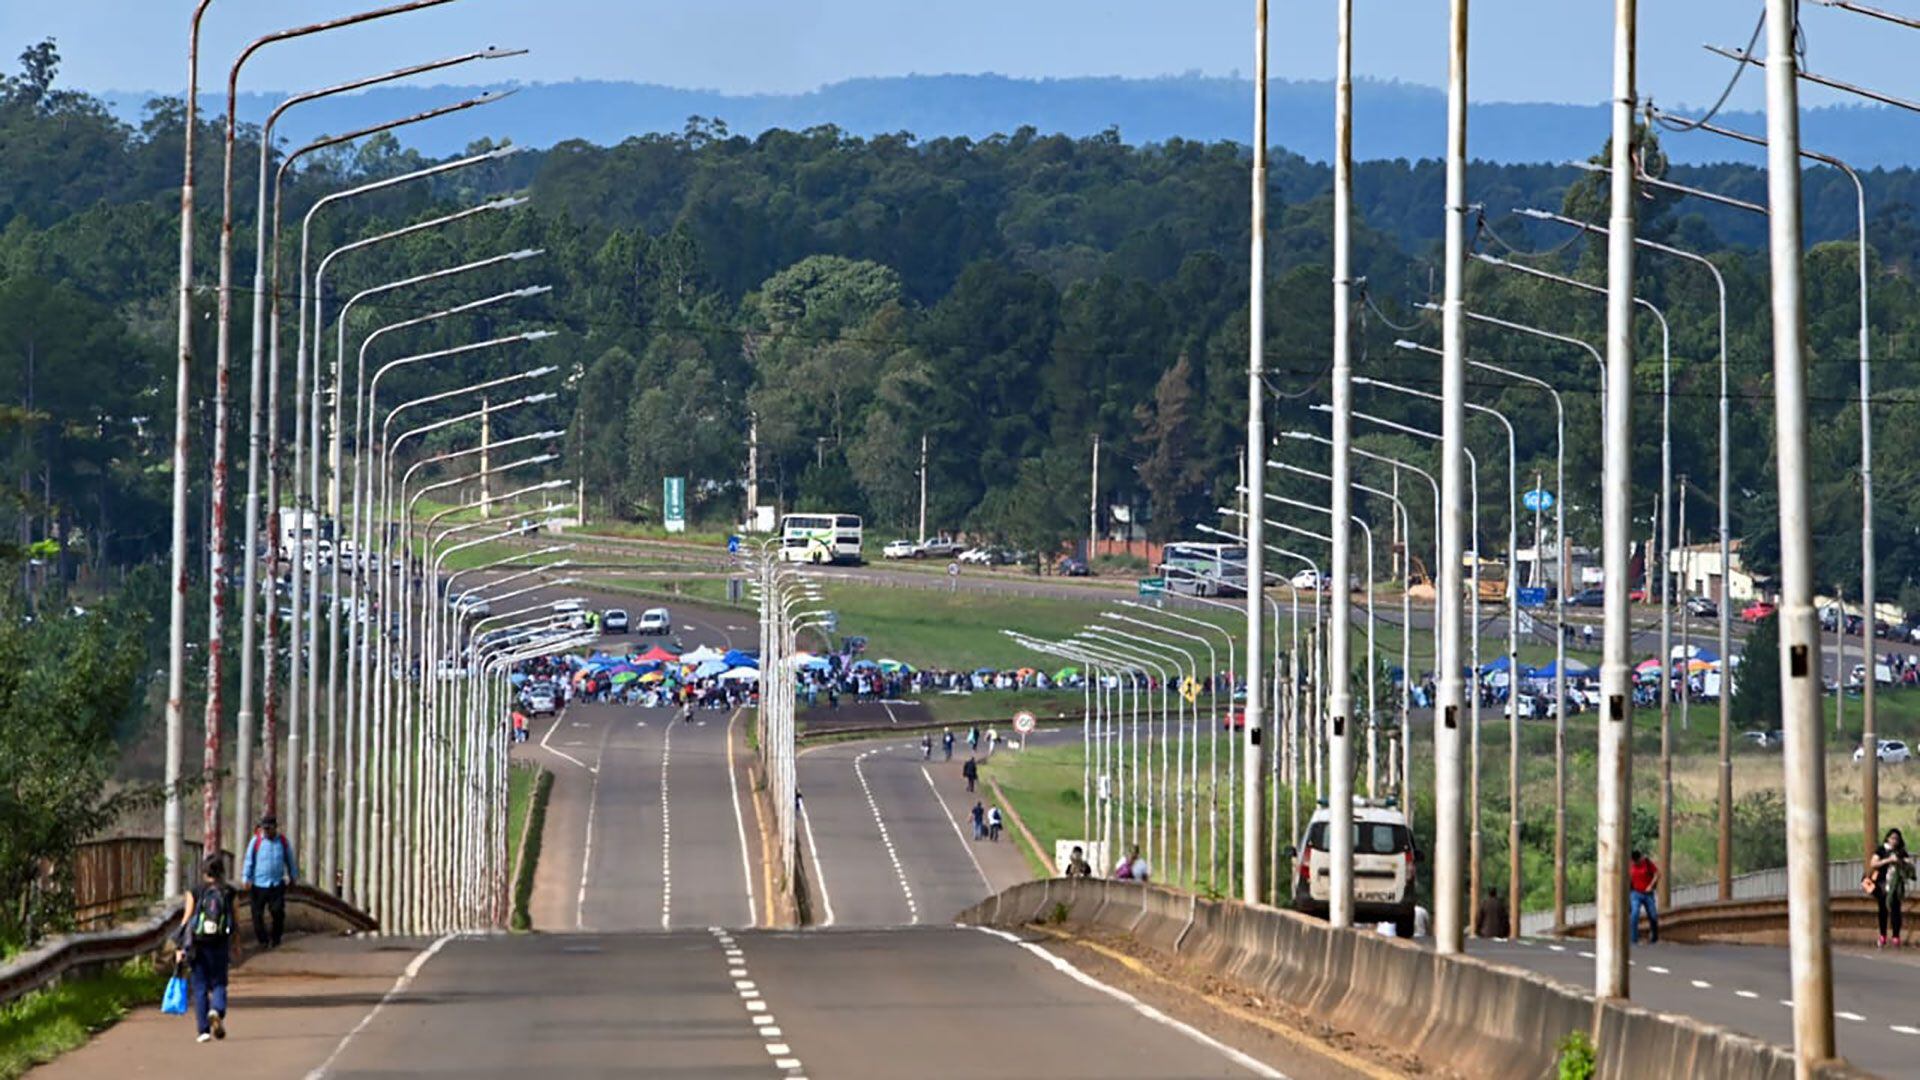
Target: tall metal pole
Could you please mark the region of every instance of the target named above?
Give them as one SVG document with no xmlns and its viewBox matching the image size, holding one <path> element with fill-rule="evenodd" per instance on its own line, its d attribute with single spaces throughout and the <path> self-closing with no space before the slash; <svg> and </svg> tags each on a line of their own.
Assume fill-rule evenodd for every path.
<svg viewBox="0 0 1920 1080">
<path fill-rule="evenodd" d="M 927 476 L 928 436 L 924 432 L 921 441 L 919 476 L 919 489 L 918 541 L 922 543 L 926 541 L 927 521 Z"/>
<path fill-rule="evenodd" d="M 1261 769 L 1263 704 L 1261 658 L 1263 654 L 1263 599 L 1265 592 L 1263 505 L 1265 470 L 1254 466 L 1265 459 L 1266 444 L 1263 395 L 1265 318 L 1265 241 L 1267 202 L 1268 0 L 1255 0 L 1255 99 L 1251 207 L 1248 408 L 1246 431 L 1247 488 L 1250 513 L 1248 521 L 1245 689 L 1246 693 L 1244 734 L 1232 733 L 1235 739 L 1245 738 L 1247 751 L 1242 762 L 1244 808 L 1242 898 L 1246 903 L 1259 903 L 1262 860 Z M 1338 843 L 1351 831 L 1335 821 L 1335 864 L 1339 866 Z M 1342 803 L 1336 798 L 1334 814 L 1342 813 Z M 1336 907 L 1334 925 L 1343 925 Z"/>
<path fill-rule="evenodd" d="M 188 52 L 188 79 L 184 110 L 184 155 L 180 204 L 180 240 L 177 294 L 177 362 L 174 437 L 172 456 L 171 539 L 172 543 L 169 636 L 168 694 L 165 718 L 165 791 L 163 813 L 163 894 L 169 898 L 181 893 L 184 883 L 181 791 L 184 727 L 185 661 L 185 617 L 188 585 L 187 534 L 192 356 L 193 229 L 198 49 L 202 19 L 212 0 L 200 0 L 191 17 Z"/>
<path fill-rule="evenodd" d="M 1090 564 L 1095 557 L 1098 529 L 1098 497 L 1099 479 L 1100 437 L 1097 432 L 1093 434 L 1089 508 L 1089 527 L 1086 559 Z"/>
<path fill-rule="evenodd" d="M 1813 608 L 1812 546 L 1806 451 L 1805 328 L 1799 125 L 1795 46 L 1797 5 L 1791 0 L 1766 0 L 1769 241 L 1782 596 L 1779 610 L 1781 695 L 1787 805 L 1789 952 L 1797 1077 L 1807 1078 L 1835 1052 L 1828 918 L 1826 798 L 1820 704 L 1818 624 Z M 1627 166 L 1616 158 L 1616 172 Z"/>
<path fill-rule="evenodd" d="M 1626 997 L 1630 991 L 1627 946 L 1627 871 L 1631 818 L 1631 750 L 1632 712 L 1631 629 L 1627 579 L 1631 540 L 1631 484 L 1634 275 L 1636 226 L 1633 173 L 1637 0 L 1616 0 L 1613 51 L 1610 241 L 1608 251 L 1606 434 L 1603 443 L 1603 493 L 1604 639 L 1601 672 L 1602 713 L 1599 719 L 1599 752 L 1595 959 L 1596 994 L 1601 997 Z"/>
<path fill-rule="evenodd" d="M 1337 928 L 1353 925 L 1353 748 L 1349 722 L 1353 711 L 1351 687 L 1351 604 L 1349 586 L 1352 574 L 1351 471 L 1352 382 L 1350 324 L 1352 301 L 1351 261 L 1352 141 L 1352 1 L 1339 0 L 1335 124 L 1333 247 L 1333 351 L 1331 375 L 1331 572 L 1334 598 L 1328 637 L 1329 707 L 1329 922 Z M 1257 511 L 1261 495 L 1251 494 Z"/>
<path fill-rule="evenodd" d="M 1462 515 L 1464 490 L 1466 335 L 1464 288 L 1468 207 L 1466 191 L 1468 0 L 1451 0 L 1449 33 L 1448 122 L 1446 157 L 1446 211 L 1442 386 L 1443 392 L 1441 473 L 1443 514 L 1437 593 L 1441 631 L 1435 753 L 1436 758 L 1434 912 L 1435 949 L 1442 954 L 1462 952 L 1464 935 L 1463 902 L 1465 830 L 1462 815 L 1462 732 L 1460 726 L 1465 687 L 1462 678 L 1462 567 L 1465 548 Z"/>
</svg>

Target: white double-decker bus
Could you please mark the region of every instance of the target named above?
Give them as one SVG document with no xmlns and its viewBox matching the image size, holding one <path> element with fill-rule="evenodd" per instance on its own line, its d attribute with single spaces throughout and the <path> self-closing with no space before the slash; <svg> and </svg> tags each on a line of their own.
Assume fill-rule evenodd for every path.
<svg viewBox="0 0 1920 1080">
<path fill-rule="evenodd" d="M 862 560 L 863 522 L 858 515 L 831 513 L 794 513 L 783 516 L 781 524 L 782 542 L 779 555 L 782 561 L 815 564 L 859 564 Z"/>
</svg>

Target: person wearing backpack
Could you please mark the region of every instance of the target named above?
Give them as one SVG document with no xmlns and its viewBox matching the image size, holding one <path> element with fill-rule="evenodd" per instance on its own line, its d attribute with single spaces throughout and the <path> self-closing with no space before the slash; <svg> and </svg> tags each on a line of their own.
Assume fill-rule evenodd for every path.
<svg viewBox="0 0 1920 1080">
<path fill-rule="evenodd" d="M 227 989 L 233 931 L 234 890 L 225 880 L 225 864 L 217 854 L 205 860 L 200 887 L 184 895 L 181 938 L 189 973 L 189 997 L 193 1006 L 199 1042 L 226 1038 L 225 1017 L 228 1010 Z"/>
<path fill-rule="evenodd" d="M 297 879 L 297 868 L 289 842 L 278 832 L 276 816 L 269 814 L 261 819 L 259 828 L 249 842 L 243 863 L 242 882 L 248 887 L 252 925 L 257 942 L 261 948 L 277 948 L 281 943 L 284 928 L 286 888 Z"/>
</svg>

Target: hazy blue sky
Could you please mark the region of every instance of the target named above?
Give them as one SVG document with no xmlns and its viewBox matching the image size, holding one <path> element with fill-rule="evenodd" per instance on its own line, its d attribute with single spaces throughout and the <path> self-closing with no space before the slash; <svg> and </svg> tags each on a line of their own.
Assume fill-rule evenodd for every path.
<svg viewBox="0 0 1920 1080">
<path fill-rule="evenodd" d="M 460 0 L 446 6 L 276 47 L 250 65 L 246 86 L 257 91 L 301 88 L 486 44 L 532 48 L 528 58 L 489 65 L 483 79 L 618 79 L 738 92 L 801 91 L 852 76 L 997 72 L 1021 77 L 1250 72 L 1251 0 L 742 0 Z M 1472 95 L 1478 100 L 1598 102 L 1608 93 L 1611 0 L 1474 0 Z M 184 84 L 184 38 L 191 0 L 0 0 L 0 49 L 9 58 L 29 42 L 52 34 L 66 55 L 64 82 L 88 90 L 175 90 Z M 1642 91 L 1667 105 L 1704 104 L 1720 92 L 1729 64 L 1700 50 L 1701 42 L 1742 45 L 1761 7 L 1760 0 L 1663 0 L 1641 5 Z M 1445 75 L 1444 0 L 1362 0 L 1357 4 L 1356 67 L 1361 75 L 1439 86 Z M 1920 36 L 1811 4 L 1804 13 L 1811 70 L 1918 97 L 1912 63 Z M 372 6 L 372 0 L 214 0 L 205 35 L 213 82 L 244 41 L 265 31 Z M 1323 78 L 1331 73 L 1334 0 L 1273 0 L 1273 61 L 1277 76 Z M 1760 79 L 1749 78 L 1735 103 L 1758 105 Z M 1832 94 L 1812 93 L 1809 104 L 1836 100 Z"/>
</svg>

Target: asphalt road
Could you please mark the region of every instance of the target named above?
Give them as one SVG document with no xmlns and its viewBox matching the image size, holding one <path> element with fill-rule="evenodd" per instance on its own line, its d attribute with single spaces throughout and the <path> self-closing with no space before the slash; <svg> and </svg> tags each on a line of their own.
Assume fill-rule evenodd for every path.
<svg viewBox="0 0 1920 1080">
<path fill-rule="evenodd" d="M 1685 1014 L 1782 1045 L 1792 1046 L 1791 988 L 1786 950 L 1764 947 L 1643 943 L 1633 951 L 1629 993 L 1636 1002 L 1659 1011 Z M 1914 987 L 1920 984 L 1920 957 L 1909 953 L 1865 953 L 1837 950 L 1833 956 L 1838 1049 L 1853 1065 L 1887 1077 L 1920 1075 L 1920 1009 L 1916 1009 Z M 1523 967 L 1574 986 L 1591 989 L 1594 973 L 1591 943 L 1523 939 L 1515 942 L 1473 941 L 1468 948 L 1478 956 Z"/>
</svg>

